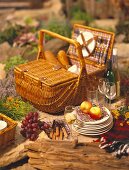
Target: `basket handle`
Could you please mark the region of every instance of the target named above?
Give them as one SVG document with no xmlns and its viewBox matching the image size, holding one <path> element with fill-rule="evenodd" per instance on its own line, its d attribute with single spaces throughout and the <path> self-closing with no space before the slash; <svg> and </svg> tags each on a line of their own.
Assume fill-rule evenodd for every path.
<svg viewBox="0 0 129 170">
<path fill-rule="evenodd" d="M 39 47 L 38 45 L 39 49 L 37 59 L 41 59 L 45 58 L 44 56 L 44 52 L 43 45 L 44 35 L 45 33 L 55 38 L 57 38 L 67 42 L 74 45 L 75 46 L 77 51 L 77 56 L 78 54 L 81 69 L 86 71 L 84 58 L 83 57 L 82 52 L 82 48 L 80 44 L 80 43 L 75 40 L 68 38 L 53 32 L 43 29 L 39 31 Z"/>
</svg>

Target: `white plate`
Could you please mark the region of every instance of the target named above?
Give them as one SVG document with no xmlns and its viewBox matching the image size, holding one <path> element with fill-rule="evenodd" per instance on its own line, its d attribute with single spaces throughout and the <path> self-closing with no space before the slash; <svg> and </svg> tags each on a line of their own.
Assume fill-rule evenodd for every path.
<svg viewBox="0 0 129 170">
<path fill-rule="evenodd" d="M 0 130 L 2 130 L 7 127 L 7 123 L 5 121 L 1 120 L 0 121 Z"/>
<path fill-rule="evenodd" d="M 84 37 L 85 41 L 87 41 L 94 37 L 92 33 L 90 32 L 85 31 L 85 32 L 82 33 Z M 96 44 L 96 41 L 94 39 L 90 42 L 92 43 L 89 43 L 89 45 L 87 47 L 91 54 L 93 52 Z M 89 54 L 85 47 L 83 47 L 82 50 L 83 57 L 85 57 L 89 56 Z M 82 46 L 83 43 L 81 35 L 80 34 L 77 38 L 77 40 Z"/>
<path fill-rule="evenodd" d="M 84 132 L 88 133 L 86 132 L 91 132 L 95 133 L 103 131 L 109 128 L 113 125 L 113 123 L 109 123 L 111 124 L 106 127 L 99 129 L 89 129 L 79 128 L 75 126 L 72 127 L 77 130 L 79 132 L 80 131 Z"/>
<path fill-rule="evenodd" d="M 112 120 L 103 126 L 96 126 L 98 127 L 94 126 L 87 126 L 81 127 L 77 125 L 79 124 L 73 124 L 73 126 L 79 129 L 80 129 L 84 130 L 82 129 L 87 130 L 99 130 L 109 127 L 107 126 L 111 126 L 109 125 L 113 123 L 113 120 Z"/>
<path fill-rule="evenodd" d="M 88 136 L 97 136 L 103 134 L 107 132 L 113 127 L 113 123 L 112 122 L 111 126 L 110 126 L 106 129 L 102 131 L 96 132 L 92 132 L 82 131 L 76 130 L 73 126 L 73 130 L 80 134 Z"/>
</svg>

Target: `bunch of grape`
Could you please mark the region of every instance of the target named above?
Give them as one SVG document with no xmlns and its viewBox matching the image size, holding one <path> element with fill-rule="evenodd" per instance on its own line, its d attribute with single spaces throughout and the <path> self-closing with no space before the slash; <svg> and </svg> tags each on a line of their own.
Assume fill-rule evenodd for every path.
<svg viewBox="0 0 129 170">
<path fill-rule="evenodd" d="M 45 130 L 50 128 L 50 124 L 49 124 L 46 122 L 42 121 L 41 123 L 40 121 L 40 129 L 45 131 Z"/>
<path fill-rule="evenodd" d="M 23 137 L 24 135 L 24 137 L 33 141 L 37 139 L 38 137 L 39 131 L 39 127 L 38 120 L 39 114 L 36 112 L 31 112 L 27 114 L 25 118 L 22 122 L 20 134 L 21 133 Z"/>
</svg>

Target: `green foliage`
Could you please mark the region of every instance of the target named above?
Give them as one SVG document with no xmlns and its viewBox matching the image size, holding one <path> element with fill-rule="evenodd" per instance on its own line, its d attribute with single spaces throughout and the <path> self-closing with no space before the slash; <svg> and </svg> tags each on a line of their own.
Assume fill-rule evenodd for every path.
<svg viewBox="0 0 129 170">
<path fill-rule="evenodd" d="M 54 19 L 50 20 L 46 25 L 43 25 L 43 28 L 51 31 L 57 33 L 66 37 L 70 37 L 71 35 L 71 29 L 69 24 L 65 21 L 61 21 Z M 46 40 L 49 40 L 53 38 L 53 37 L 50 36 L 46 34 L 45 37 Z"/>
<path fill-rule="evenodd" d="M 37 46 L 33 46 L 33 48 L 29 51 L 27 53 L 28 56 L 32 56 L 38 53 L 38 49 Z"/>
<path fill-rule="evenodd" d="M 116 35 L 122 34 L 126 35 L 125 36 L 124 42 L 129 43 L 129 21 L 125 21 L 127 22 L 119 22 L 116 26 Z"/>
<path fill-rule="evenodd" d="M 0 100 L 0 113 L 2 113 L 11 118 L 14 120 L 20 120 L 29 112 L 34 110 L 33 106 L 28 103 L 21 100 L 20 98 L 9 97 L 3 100 Z"/>
<path fill-rule="evenodd" d="M 0 44 L 6 41 L 8 41 L 10 45 L 12 45 L 14 40 L 19 34 L 21 31 L 21 26 L 15 25 L 17 26 L 10 26 L 6 29 L 4 31 L 0 32 Z"/>
<path fill-rule="evenodd" d="M 76 20 L 84 20 L 88 26 L 93 20 L 93 18 L 88 14 L 84 12 L 80 11 L 78 11 L 78 12 L 74 14 L 73 19 Z"/>
<path fill-rule="evenodd" d="M 78 6 L 74 6 L 71 10 L 71 16 L 73 20 L 81 20 L 85 21 L 88 26 L 93 20 L 93 18 L 87 13 L 81 10 Z"/>
<path fill-rule="evenodd" d="M 24 20 L 25 24 L 27 25 L 31 25 L 33 23 L 33 19 L 30 17 L 26 17 Z"/>
<path fill-rule="evenodd" d="M 5 63 L 5 70 L 8 71 L 12 68 L 13 68 L 17 65 L 22 64 L 28 61 L 24 59 L 19 55 L 16 56 L 14 56 L 8 59 Z"/>
</svg>

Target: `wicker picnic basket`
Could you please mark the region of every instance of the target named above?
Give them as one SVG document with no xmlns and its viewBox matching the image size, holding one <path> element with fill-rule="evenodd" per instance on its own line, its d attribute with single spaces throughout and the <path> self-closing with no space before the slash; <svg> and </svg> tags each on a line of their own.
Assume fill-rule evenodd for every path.
<svg viewBox="0 0 129 170">
<path fill-rule="evenodd" d="M 0 120 L 2 120 L 6 122 L 7 124 L 7 128 L 6 128 L 2 130 L 0 130 L 0 148 L 2 148 L 2 149 L 6 147 L 6 146 L 12 144 L 10 143 L 14 142 L 15 137 L 15 133 L 17 124 L 17 122 L 16 122 L 10 118 L 0 113 Z"/>
<path fill-rule="evenodd" d="M 64 110 L 65 106 L 70 105 L 79 105 L 82 101 L 86 99 L 87 93 L 87 88 L 91 85 L 93 84 L 93 76 L 95 81 L 97 76 L 102 76 L 105 67 L 98 68 L 94 71 L 92 68 L 92 72 L 88 73 L 88 72 L 86 68 L 86 62 L 82 54 L 82 47 L 79 42 L 75 40 L 67 38 L 58 34 L 51 32 L 47 30 L 41 30 L 39 33 L 39 49 L 38 53 L 37 60 L 32 61 L 15 67 L 14 74 L 15 72 L 16 90 L 18 94 L 20 94 L 23 98 L 28 100 L 37 108 L 42 111 L 54 114 L 58 113 Z M 55 38 L 58 38 L 71 44 L 74 46 L 76 51 L 77 57 L 75 57 L 80 66 L 80 71 L 79 75 L 70 72 L 63 68 L 58 67 L 51 63 L 45 60 L 44 53 L 43 43 L 45 38 L 44 39 L 44 34 L 47 34 Z M 68 54 L 69 60 L 73 62 L 73 55 L 69 54 L 69 51 Z M 93 66 L 92 63 L 91 66 Z"/>
</svg>

